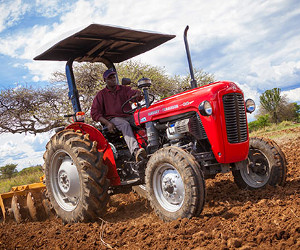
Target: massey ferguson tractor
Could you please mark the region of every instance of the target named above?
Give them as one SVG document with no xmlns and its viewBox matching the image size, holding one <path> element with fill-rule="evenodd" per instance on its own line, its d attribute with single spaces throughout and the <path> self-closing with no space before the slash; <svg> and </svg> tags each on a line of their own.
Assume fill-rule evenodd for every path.
<svg viewBox="0 0 300 250">
<path fill-rule="evenodd" d="M 284 154 L 275 142 L 264 138 L 249 138 L 246 113 L 252 113 L 255 109 L 254 101 L 250 99 L 245 101 L 243 92 L 235 83 L 227 81 L 218 81 L 198 88 L 194 76 L 187 38 L 188 25 L 184 32 L 184 39 L 191 77 L 191 89 L 156 102 L 151 94 L 151 79 L 144 77 L 138 81 L 138 87 L 144 95 L 144 103 L 129 99 L 124 103 L 137 102 L 136 107 L 125 112 L 133 115 L 135 120 L 134 133 L 140 146 L 146 149 L 147 158 L 137 162 L 132 157 L 121 133 L 109 133 L 106 127 L 99 129 L 84 122 L 84 113 L 81 108 L 72 67 L 72 62 L 103 62 L 108 69 L 116 70 L 114 64 L 119 63 L 152 49 L 175 37 L 171 35 L 127 29 L 96 24 L 92 24 L 80 31 L 64 39 L 33 59 L 38 60 L 51 60 L 66 61 L 66 73 L 69 90 L 69 95 L 74 111 L 74 122 L 66 127 L 58 128 L 48 143 L 44 155 L 44 175 L 41 183 L 31 184 L 13 188 L 10 192 L 0 195 L 0 204 L 4 220 L 13 217 L 19 222 L 28 217 L 37 220 L 52 209 L 66 223 L 91 221 L 103 216 L 111 195 L 118 193 L 127 192 L 133 188 L 148 199 L 156 214 L 164 221 L 168 221 L 199 216 L 203 209 L 206 197 L 205 179 L 212 178 L 217 174 L 231 172 L 238 187 L 242 189 L 261 189 L 268 185 L 284 185 L 286 178 L 286 160 Z M 117 84 L 130 84 L 129 79 L 124 79 Z"/>
</svg>

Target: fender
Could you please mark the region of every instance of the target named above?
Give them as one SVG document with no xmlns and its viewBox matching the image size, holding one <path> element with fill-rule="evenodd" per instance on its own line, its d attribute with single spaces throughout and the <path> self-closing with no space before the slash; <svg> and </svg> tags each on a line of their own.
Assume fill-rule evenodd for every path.
<svg viewBox="0 0 300 250">
<path fill-rule="evenodd" d="M 113 154 L 113 152 L 108 142 L 105 138 L 101 132 L 92 126 L 85 123 L 80 122 L 75 122 L 65 128 L 67 129 L 72 129 L 76 131 L 80 131 L 84 134 L 88 134 L 91 141 L 97 141 L 97 148 L 99 152 L 103 152 L 103 162 L 108 168 L 107 178 L 110 180 L 110 185 L 113 186 L 117 186 L 121 184 L 119 175 L 118 175 L 117 171 L 116 164 Z"/>
</svg>

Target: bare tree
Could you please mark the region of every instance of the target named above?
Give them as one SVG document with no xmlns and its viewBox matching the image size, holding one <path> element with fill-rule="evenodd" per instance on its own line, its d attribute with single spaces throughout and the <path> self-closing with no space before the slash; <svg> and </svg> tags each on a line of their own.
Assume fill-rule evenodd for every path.
<svg viewBox="0 0 300 250">
<path fill-rule="evenodd" d="M 48 131 L 65 123 L 62 116 L 68 109 L 67 99 L 65 100 L 64 96 L 58 89 L 52 88 L 42 88 L 38 89 L 21 87 L 23 88 L 9 89 L 1 91 L 0 96 L 0 133 L 8 132 L 13 133 L 31 133 L 35 134 Z"/>
</svg>

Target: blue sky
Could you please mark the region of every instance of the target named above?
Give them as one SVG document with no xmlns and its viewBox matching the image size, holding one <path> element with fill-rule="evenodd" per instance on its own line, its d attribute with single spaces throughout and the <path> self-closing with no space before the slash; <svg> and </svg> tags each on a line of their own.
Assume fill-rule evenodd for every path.
<svg viewBox="0 0 300 250">
<path fill-rule="evenodd" d="M 246 98 L 253 98 L 258 104 L 259 96 L 263 91 L 276 87 L 281 88 L 284 94 L 293 102 L 300 102 L 300 6 L 298 0 L 230 0 L 226 1 L 216 0 L 191 0 L 187 1 L 159 0 L 128 0 L 124 1 L 112 0 L 6 0 L 0 0 L 0 58 L 1 62 L 0 73 L 0 89 L 13 88 L 19 85 L 41 85 L 47 83 L 53 71 L 64 69 L 64 63 L 58 62 L 40 62 L 32 60 L 46 44 L 57 42 L 66 32 L 94 23 L 116 25 L 135 29 L 157 31 L 164 33 L 175 34 L 176 38 L 154 50 L 137 57 L 137 59 L 155 66 L 165 67 L 167 74 L 187 74 L 188 68 L 182 35 L 186 25 L 191 26 L 188 35 L 194 68 L 201 68 L 205 71 L 214 74 L 217 80 L 228 80 L 236 82 L 243 89 Z M 49 139 L 50 134 L 34 136 L 30 135 L 12 135 L 8 134 L 0 136 L 2 142 L 0 146 L 0 166 L 10 163 L 17 163 L 19 169 L 29 165 L 43 163 L 42 156 L 45 144 Z"/>
</svg>

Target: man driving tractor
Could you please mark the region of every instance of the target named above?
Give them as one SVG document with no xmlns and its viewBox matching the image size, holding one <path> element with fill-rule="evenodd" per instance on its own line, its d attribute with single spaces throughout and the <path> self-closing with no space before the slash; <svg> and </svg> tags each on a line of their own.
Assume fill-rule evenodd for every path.
<svg viewBox="0 0 300 250">
<path fill-rule="evenodd" d="M 146 152 L 144 148 L 139 148 L 138 143 L 133 133 L 131 126 L 135 126 L 133 116 L 123 112 L 122 106 L 128 99 L 136 97 L 136 100 L 139 101 L 143 99 L 141 92 L 139 90 L 135 90 L 128 86 L 118 85 L 117 84 L 116 72 L 112 70 L 108 69 L 103 74 L 103 78 L 106 84 L 105 88 L 98 92 L 93 101 L 91 111 L 91 115 L 93 120 L 99 122 L 106 127 L 110 133 L 114 133 L 116 129 L 120 130 L 123 135 L 131 154 L 135 157 L 136 161 L 146 158 Z M 130 110 L 131 108 L 130 104 L 128 103 L 124 106 L 124 110 Z"/>
</svg>

